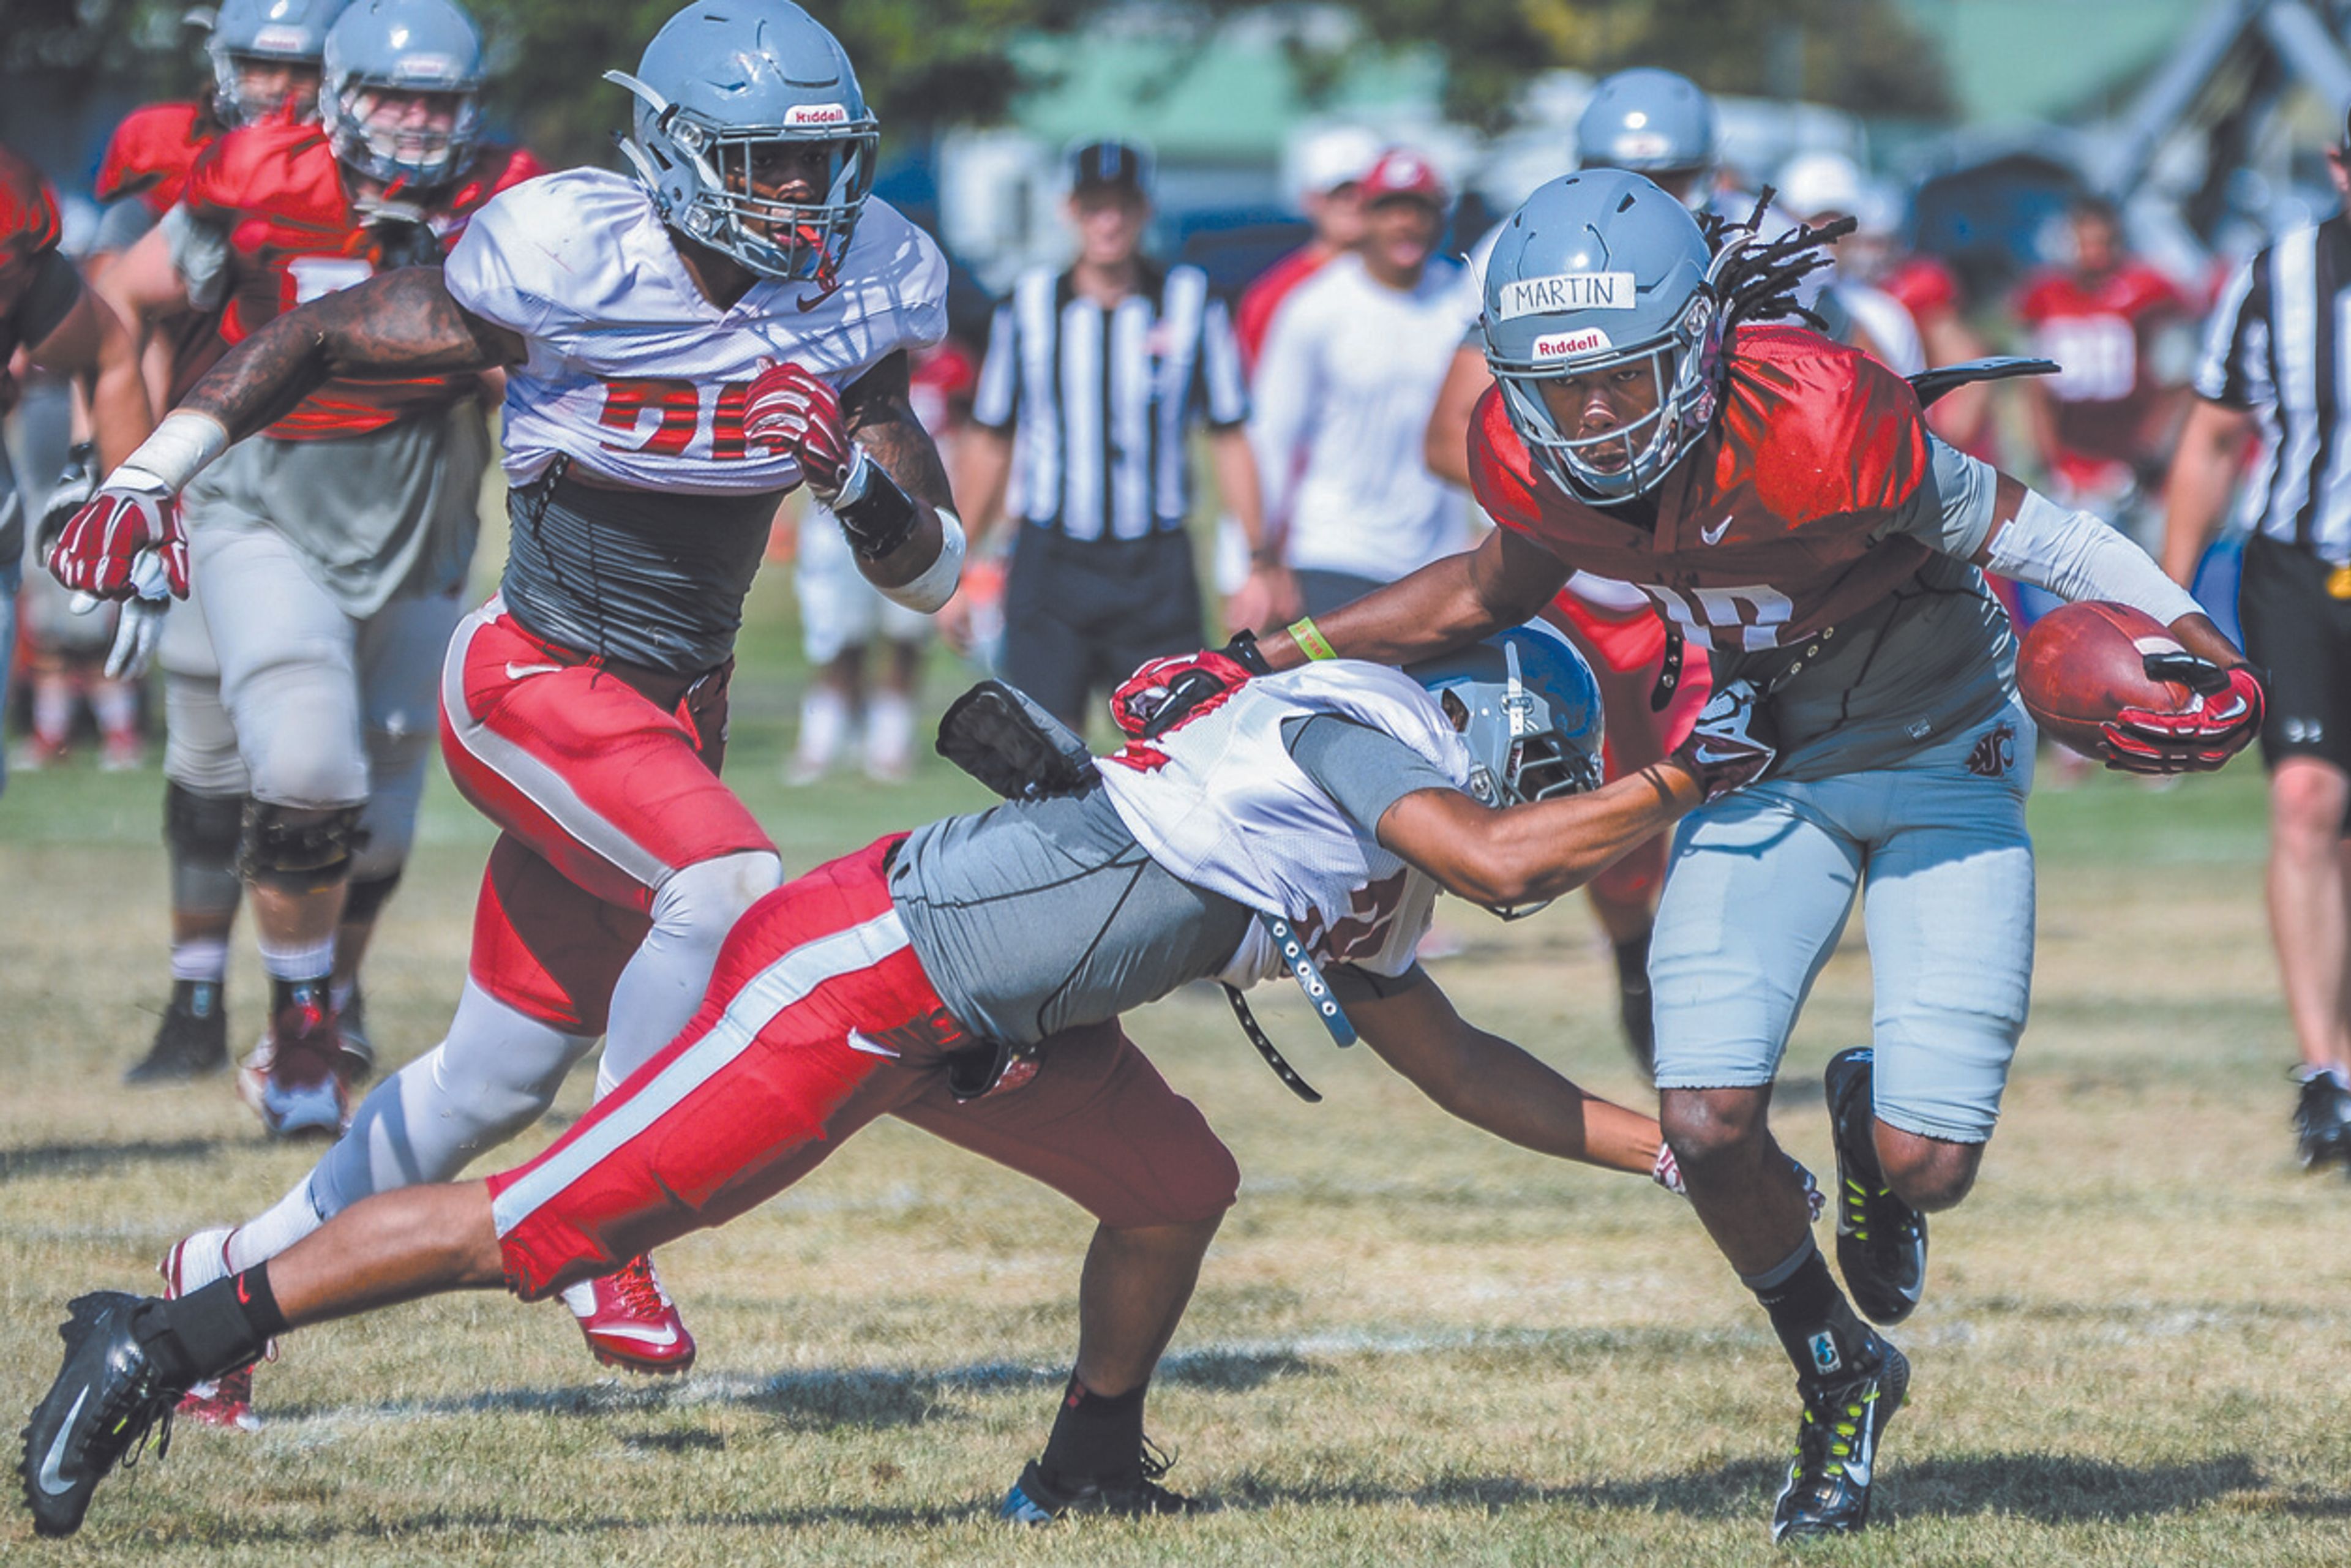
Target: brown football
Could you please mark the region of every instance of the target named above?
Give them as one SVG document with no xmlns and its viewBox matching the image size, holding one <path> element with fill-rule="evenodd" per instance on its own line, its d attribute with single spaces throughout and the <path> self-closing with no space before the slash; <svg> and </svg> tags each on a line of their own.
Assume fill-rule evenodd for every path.
<svg viewBox="0 0 2351 1568">
<path fill-rule="evenodd" d="M 2023 640 L 2018 664 L 2019 693 L 2037 723 L 2053 738 L 2078 751 L 2095 756 L 2102 725 L 2126 707 L 2178 713 L 2190 703 L 2193 693 L 2180 683 L 2150 679 L 2144 671 L 2144 654 L 2184 651 L 2165 627 L 2145 612 L 2116 602 L 2082 601 L 2063 606 L 2036 622 Z"/>
</svg>

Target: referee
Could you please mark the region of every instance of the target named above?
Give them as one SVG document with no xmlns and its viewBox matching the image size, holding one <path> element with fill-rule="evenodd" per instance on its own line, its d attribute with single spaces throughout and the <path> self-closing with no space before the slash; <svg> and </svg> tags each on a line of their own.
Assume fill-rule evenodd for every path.
<svg viewBox="0 0 2351 1568">
<path fill-rule="evenodd" d="M 1064 721 L 1081 728 L 1090 694 L 1113 686 L 1146 659 L 1198 648 L 1205 630 L 1187 517 L 1192 503 L 1187 434 L 1196 421 L 1206 422 L 1223 504 L 1238 519 L 1252 551 L 1252 591 L 1260 593 L 1276 558 L 1265 547 L 1258 474 L 1244 429 L 1249 409 L 1228 313 L 1197 267 L 1155 267 L 1139 248 L 1151 214 L 1148 155 L 1129 143 L 1105 140 L 1072 153 L 1067 214 L 1078 236 L 1078 258 L 1065 272 L 1040 267 L 1023 275 L 996 314 L 956 486 L 977 553 L 1007 511 L 1020 520 L 1006 581 L 1001 675 Z M 956 604 L 943 618 L 951 635 L 968 611 Z"/>
<path fill-rule="evenodd" d="M 2168 482 L 2164 567 L 2187 585 L 2241 471 L 2247 441 L 2258 431 L 2263 449 L 2238 507 L 2249 530 L 2238 603 L 2247 653 L 2269 671 L 2269 703 L 2261 745 L 2270 780 L 2272 834 L 2267 875 L 2267 906 L 2290 1019 L 2303 1060 L 2294 1132 L 2304 1167 L 2351 1163 L 2351 1019 L 2346 1019 L 2346 982 L 2351 980 L 2351 877 L 2346 877 L 2351 823 L 2351 407 L 2337 391 L 2346 369 L 2337 324 L 2351 303 L 2351 218 L 2340 214 L 2278 238 L 2235 277 L 2212 316 L 2194 389 L 2198 395 L 2179 440 Z M 2332 179 L 2351 211 L 2351 124 L 2343 142 L 2326 152 Z"/>
</svg>

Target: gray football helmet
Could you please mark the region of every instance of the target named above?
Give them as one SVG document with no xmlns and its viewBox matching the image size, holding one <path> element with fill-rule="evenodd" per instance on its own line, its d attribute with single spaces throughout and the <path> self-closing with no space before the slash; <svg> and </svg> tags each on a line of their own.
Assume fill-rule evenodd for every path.
<svg viewBox="0 0 2351 1568">
<path fill-rule="evenodd" d="M 240 75 L 246 61 L 318 65 L 321 59 L 327 34 L 350 0 L 223 0 L 214 18 L 206 48 L 214 77 L 214 116 L 232 128 L 265 117 L 278 105 L 246 100 Z"/>
<path fill-rule="evenodd" d="M 482 131 L 478 97 L 484 73 L 482 37 L 469 16 L 449 0 L 357 0 L 329 30 L 324 48 L 320 120 L 337 158 L 350 169 L 397 187 L 430 188 L 447 183 L 465 172 Z M 454 120 L 448 127 L 370 125 L 361 101 L 382 91 L 446 94 L 454 98 Z"/>
<path fill-rule="evenodd" d="M 1672 71 L 1652 68 L 1635 68 L 1614 73 L 1598 83 L 1578 122 L 1574 148 L 1581 169 L 1611 168 L 1649 173 L 1710 169 L 1716 158 L 1716 113 L 1710 98 L 1692 81 Z"/>
<path fill-rule="evenodd" d="M 851 62 L 835 37 L 790 0 L 714 0 L 691 5 L 672 17 L 647 47 L 635 76 L 611 71 L 605 77 L 636 96 L 632 137 L 621 144 L 666 222 L 695 242 L 726 254 L 762 277 L 831 282 L 873 183 L 879 125 L 863 99 Z M 831 152 L 819 199 L 803 204 L 762 199 L 752 180 L 760 151 L 792 142 L 825 144 Z"/>
<path fill-rule="evenodd" d="M 1723 323 L 1713 286 L 1720 265 L 1696 220 L 1683 205 L 1641 175 L 1613 170 L 1579 172 L 1540 187 L 1504 224 L 1486 269 L 1481 324 L 1489 365 L 1501 390 L 1508 416 L 1541 470 L 1571 496 L 1598 507 L 1620 504 L 1652 488 L 1711 422 L 1719 403 Z M 1590 437 L 1563 432 L 1541 394 L 1542 382 L 1645 361 L 1654 378 L 1656 405 L 1644 416 Z"/>
</svg>

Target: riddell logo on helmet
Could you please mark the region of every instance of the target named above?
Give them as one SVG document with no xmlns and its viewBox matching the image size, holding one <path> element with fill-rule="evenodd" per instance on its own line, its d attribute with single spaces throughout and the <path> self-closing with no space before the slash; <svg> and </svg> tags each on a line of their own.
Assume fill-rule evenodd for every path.
<svg viewBox="0 0 2351 1568">
<path fill-rule="evenodd" d="M 261 28 L 255 34 L 251 48 L 254 53 L 266 55 L 274 54 L 298 55 L 304 52 L 308 40 L 302 28 L 279 25 L 269 25 Z"/>
<path fill-rule="evenodd" d="M 1629 270 L 1573 273 L 1521 279 L 1507 284 L 1501 292 L 1499 319 L 1505 321 L 1529 315 L 1590 309 L 1632 310 L 1637 308 L 1635 279 Z"/>
<path fill-rule="evenodd" d="M 1537 336 L 1532 347 L 1532 359 L 1545 361 L 1571 357 L 1613 348 L 1613 342 L 1603 329 L 1593 328 L 1573 332 Z"/>
<path fill-rule="evenodd" d="M 846 124 L 851 118 L 844 105 L 834 103 L 794 106 L 786 112 L 783 122 L 785 127 L 790 129 Z"/>
</svg>

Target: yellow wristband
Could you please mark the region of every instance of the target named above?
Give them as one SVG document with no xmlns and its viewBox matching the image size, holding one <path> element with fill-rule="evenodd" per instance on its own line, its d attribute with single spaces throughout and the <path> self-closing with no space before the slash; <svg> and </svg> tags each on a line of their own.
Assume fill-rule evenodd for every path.
<svg viewBox="0 0 2351 1568">
<path fill-rule="evenodd" d="M 1310 662 L 1332 660 L 1339 657 L 1310 617 L 1302 617 L 1286 629 Z"/>
</svg>

